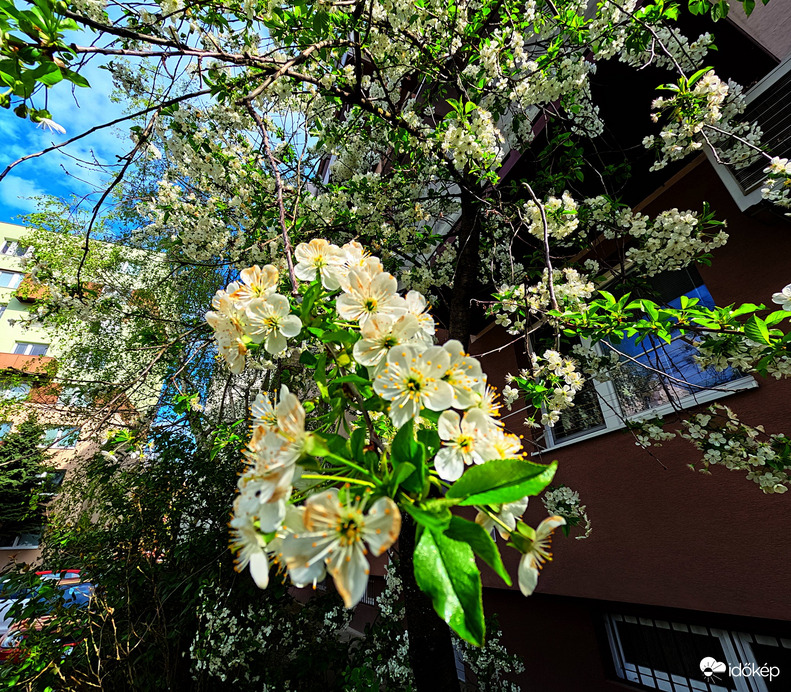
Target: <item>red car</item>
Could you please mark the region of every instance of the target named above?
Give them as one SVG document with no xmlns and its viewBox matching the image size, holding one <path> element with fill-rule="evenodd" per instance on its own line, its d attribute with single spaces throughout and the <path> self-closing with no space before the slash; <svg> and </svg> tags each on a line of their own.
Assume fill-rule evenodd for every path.
<svg viewBox="0 0 791 692">
<path fill-rule="evenodd" d="M 19 663 L 25 655 L 24 648 L 21 646 L 31 630 L 38 631 L 44 628 L 47 623 L 51 621 L 52 617 L 43 617 L 35 620 L 21 623 L 15 623 L 0 640 L 0 663 Z M 77 643 L 67 637 L 62 645 L 64 652 L 64 656 L 68 655 Z"/>
</svg>

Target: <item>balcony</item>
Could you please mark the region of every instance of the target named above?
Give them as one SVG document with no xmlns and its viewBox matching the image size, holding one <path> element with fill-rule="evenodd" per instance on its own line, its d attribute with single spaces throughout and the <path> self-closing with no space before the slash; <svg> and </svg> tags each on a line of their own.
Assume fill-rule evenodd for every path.
<svg viewBox="0 0 791 692">
<path fill-rule="evenodd" d="M 0 371 L 7 370 L 11 370 L 30 375 L 52 375 L 56 369 L 56 363 L 54 357 L 5 353 L 0 353 Z"/>
<path fill-rule="evenodd" d="M 15 296 L 20 302 L 32 304 L 47 297 L 48 293 L 48 287 L 35 279 L 30 274 L 26 274 L 16 291 Z"/>
</svg>

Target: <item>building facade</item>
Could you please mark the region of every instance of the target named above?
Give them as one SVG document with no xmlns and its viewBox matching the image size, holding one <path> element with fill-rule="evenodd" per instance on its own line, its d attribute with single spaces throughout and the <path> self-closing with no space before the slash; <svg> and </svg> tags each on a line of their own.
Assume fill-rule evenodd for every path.
<svg viewBox="0 0 791 692">
<path fill-rule="evenodd" d="M 130 393 L 88 363 L 75 368 L 73 357 L 64 368 L 64 357 L 83 337 L 79 325 L 76 330 L 52 331 L 36 320 L 35 315 L 50 290 L 31 275 L 34 235 L 24 227 L 0 222 L 0 445 L 3 436 L 18 431 L 20 423 L 32 418 L 45 428 L 42 443 L 52 470 L 45 481 L 47 496 L 52 497 L 65 475 L 98 450 L 109 429 L 139 425 L 141 415 L 148 405 L 156 401 L 156 390 L 161 387 L 161 379 L 143 392 Z M 0 570 L 11 561 L 34 563 L 39 555 L 42 523 L 47 518 L 45 507 L 41 518 L 21 525 L 0 525 Z M 100 242 L 94 249 L 108 258 L 106 266 L 119 267 L 115 281 L 111 270 L 85 284 L 87 299 L 105 293 L 135 295 L 136 272 L 129 270 L 130 262 L 118 262 L 117 247 Z M 70 242 L 68 237 L 52 238 L 62 247 Z M 73 236 L 72 242 L 82 244 L 84 240 Z"/>
<path fill-rule="evenodd" d="M 791 501 L 786 494 L 765 494 L 741 472 L 714 465 L 709 476 L 689 470 L 703 454 L 682 438 L 645 451 L 623 422 L 681 409 L 686 413 L 703 412 L 713 401 L 727 405 L 747 424 L 764 426 L 767 433 L 787 433 L 791 400 L 791 382 L 727 371 L 716 376 L 699 370 L 685 350 L 692 347 L 673 341 L 667 348 L 678 355 L 684 380 L 710 388 L 681 387 L 655 373 L 634 374 L 630 381 L 593 382 L 591 396 L 580 400 L 558 426 L 537 432 L 534 460 L 560 462 L 554 485 L 565 485 L 580 493 L 594 528 L 586 540 L 555 535 L 554 560 L 543 570 L 536 593 L 527 600 L 488 571 L 484 598 L 487 611 L 497 613 L 509 649 L 523 656 L 528 670 L 519 679 L 523 689 L 547 692 L 598 692 L 635 689 L 677 692 L 736 690 L 743 692 L 791 690 L 791 549 L 787 537 L 791 531 Z M 634 208 L 652 216 L 666 209 L 698 209 L 705 199 L 728 224 L 729 243 L 714 251 L 711 265 L 667 276 L 661 289 L 668 302 L 686 293 L 722 306 L 749 302 L 771 304 L 771 296 L 791 282 L 791 221 L 759 200 L 762 175 L 727 170 L 702 153 L 644 195 Z M 747 80 L 748 115 L 758 120 L 776 155 L 788 156 L 791 134 L 791 100 L 784 96 L 791 63 L 791 7 L 786 3 L 759 4 L 749 21 L 737 14 L 731 46 L 763 51 L 769 68 Z M 526 366 L 522 356 L 513 348 L 491 352 L 512 338 L 493 324 L 474 340 L 470 352 L 480 354 L 490 381 L 502 388 L 506 375 Z M 547 514 L 539 499 L 531 501 L 524 518 L 534 526 Z M 521 416 L 506 414 L 506 424 L 514 433 L 525 434 Z M 511 550 L 502 552 L 512 574 L 518 567 Z"/>
</svg>

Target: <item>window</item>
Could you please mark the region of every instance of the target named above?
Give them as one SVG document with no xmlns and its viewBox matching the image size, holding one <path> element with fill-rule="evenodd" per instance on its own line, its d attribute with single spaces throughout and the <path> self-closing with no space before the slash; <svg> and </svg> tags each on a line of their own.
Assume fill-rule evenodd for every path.
<svg viewBox="0 0 791 692">
<path fill-rule="evenodd" d="M 45 472 L 40 475 L 43 480 L 41 495 L 44 498 L 49 497 L 53 497 L 64 480 L 66 471 L 61 469 L 56 471 Z"/>
<path fill-rule="evenodd" d="M 73 385 L 64 385 L 60 390 L 58 397 L 58 404 L 63 406 L 86 407 L 90 405 L 90 397 L 78 387 Z"/>
<path fill-rule="evenodd" d="M 28 255 L 31 248 L 18 241 L 6 239 L 0 247 L 0 253 L 6 255 L 21 257 Z"/>
<path fill-rule="evenodd" d="M 0 534 L 0 549 L 8 549 L 12 548 L 17 549 L 29 549 L 38 548 L 42 533 L 41 527 L 33 527 L 17 533 L 6 533 Z"/>
<path fill-rule="evenodd" d="M 574 406 L 563 413 L 554 427 L 546 429 L 545 444 L 550 447 L 579 440 L 595 434 L 624 427 L 624 420 L 645 418 L 668 413 L 675 409 L 701 404 L 732 392 L 757 386 L 755 381 L 730 368 L 722 372 L 711 369 L 702 370 L 694 360 L 697 350 L 688 337 L 674 331 L 671 343 L 650 337 L 638 344 L 633 336 L 612 347 L 620 353 L 620 370 L 608 383 L 588 379 L 576 398 Z M 678 308 L 682 296 L 698 299 L 700 305 L 714 308 L 714 301 L 696 269 L 692 267 L 684 270 L 663 273 L 650 279 L 651 289 L 658 297 L 655 302 Z M 611 350 L 605 343 L 596 347 L 605 355 Z"/>
<path fill-rule="evenodd" d="M 120 272 L 132 276 L 137 276 L 142 271 L 142 266 L 136 262 L 129 261 L 125 261 L 120 264 L 119 268 Z"/>
<path fill-rule="evenodd" d="M 615 676 L 641 689 L 664 690 L 668 692 L 771 692 L 787 688 L 787 680 L 783 680 L 782 673 L 791 669 L 791 639 L 741 631 L 741 627 L 731 629 L 699 624 L 615 613 L 605 614 L 605 629 Z M 752 666 L 760 668 L 764 666 L 776 668 L 771 680 L 768 669 L 764 675 L 730 675 L 732 667 Z M 702 660 L 712 658 L 723 665 L 705 675 L 701 667 Z"/>
<path fill-rule="evenodd" d="M 0 287 L 16 289 L 20 285 L 24 277 L 24 273 L 2 270 L 0 273 Z"/>
<path fill-rule="evenodd" d="M 5 401 L 21 401 L 25 399 L 30 392 L 31 388 L 30 384 L 23 383 L 13 385 L 9 384 L 5 385 L 0 385 L 0 400 Z"/>
<path fill-rule="evenodd" d="M 756 122 L 760 127 L 762 132 L 761 145 L 774 156 L 789 158 L 791 154 L 791 110 L 789 106 L 791 95 L 791 59 L 787 58 L 745 94 L 746 108 L 740 119 L 746 122 Z M 766 177 L 763 172 L 767 165 L 767 160 L 761 156 L 756 156 L 746 165 L 740 168 L 728 167 L 718 163 L 712 151 L 706 146 L 706 155 L 741 211 L 761 202 L 761 186 Z"/>
<path fill-rule="evenodd" d="M 1 439 L 10 432 L 13 426 L 12 422 L 0 422 L 0 439 Z"/>
<path fill-rule="evenodd" d="M 52 427 L 45 430 L 41 447 L 49 447 L 53 449 L 66 449 L 75 447 L 79 437 L 79 428 L 75 427 Z"/>
<path fill-rule="evenodd" d="M 4 304 L 0 304 L 0 318 L 3 315 L 7 307 L 8 306 Z"/>
<path fill-rule="evenodd" d="M 18 354 L 40 356 L 46 355 L 49 345 L 29 342 L 16 342 L 13 353 Z"/>
</svg>

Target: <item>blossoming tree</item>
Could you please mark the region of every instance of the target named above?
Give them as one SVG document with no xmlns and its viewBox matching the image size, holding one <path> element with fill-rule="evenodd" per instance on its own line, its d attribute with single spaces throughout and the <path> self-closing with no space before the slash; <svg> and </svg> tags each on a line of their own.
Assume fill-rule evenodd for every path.
<svg viewBox="0 0 791 692">
<path fill-rule="evenodd" d="M 791 372 L 787 352 L 788 289 L 774 295 L 779 311 L 757 304 L 713 308 L 685 295 L 677 307 L 635 290 L 646 278 L 706 261 L 728 238 L 713 209 L 667 210 L 651 218 L 617 198 L 621 164 L 595 165 L 606 124 L 592 95 L 591 75 L 614 60 L 638 70 L 650 65 L 662 94 L 646 112 L 645 150 L 656 152 L 654 171 L 705 149 L 726 166 L 766 163 L 765 199 L 789 207 L 789 162 L 763 149 L 759 127 L 740 118 L 746 106 L 740 85 L 722 80 L 706 63 L 717 29 L 690 41 L 678 28 L 682 14 L 725 16 L 730 3 L 617 0 L 394 1 L 183 4 L 178 0 L 135 4 L 38 0 L 0 6 L 0 78 L 9 86 L 0 105 L 55 131 L 61 127 L 41 96 L 64 81 L 87 88 L 81 69 L 88 59 L 104 59 L 129 103 L 132 126 L 133 147 L 118 165 L 87 226 L 88 236 L 111 189 L 126 189 L 140 221 L 129 240 L 164 252 L 173 264 L 241 273 L 216 294 L 206 318 L 231 380 L 264 390 L 250 402 L 251 431 L 231 529 L 240 564 L 264 587 L 274 558 L 300 586 L 330 575 L 349 607 L 364 595 L 369 555 L 386 552 L 396 540 L 413 560 L 416 585 L 430 596 L 437 612 L 462 636 L 475 643 L 484 638 L 477 556 L 510 582 L 489 531 L 496 529 L 521 556 L 516 580 L 524 593 L 532 593 L 552 533 L 565 519 L 552 515 L 534 528 L 519 520 L 527 498 L 545 489 L 555 469 L 526 462 L 522 441 L 498 423 L 498 402 L 478 361 L 465 353 L 475 318 L 474 301 L 493 288 L 485 309 L 525 350 L 530 366 L 510 376 L 504 405 L 522 402 L 528 426 L 556 426 L 591 378 L 602 380 L 635 363 L 618 347 L 624 339 L 669 342 L 678 335 L 694 342 L 701 365 L 783 377 Z M 669 432 L 660 421 L 643 422 L 634 433 L 643 446 L 680 433 L 703 451 L 703 461 L 745 471 L 767 493 L 788 489 L 788 438 L 745 425 L 730 412 L 714 409 Z M 89 46 L 67 43 L 63 33 L 77 27 L 96 36 Z M 601 264 L 590 252 L 603 239 L 616 249 Z M 167 344 L 201 328 L 192 323 L 185 333 L 163 325 Z M 530 167 L 514 168 L 521 154 L 540 149 Z M 436 318 L 447 328 L 449 340 L 435 344 Z M 475 522 L 450 509 L 456 507 L 478 507 Z M 138 187 L 130 177 L 136 170 L 156 182 Z M 730 442 L 725 458 L 709 452 L 722 446 L 718 435 Z M 78 134 L 48 149 L 61 149 L 85 136 Z"/>
</svg>

